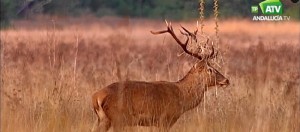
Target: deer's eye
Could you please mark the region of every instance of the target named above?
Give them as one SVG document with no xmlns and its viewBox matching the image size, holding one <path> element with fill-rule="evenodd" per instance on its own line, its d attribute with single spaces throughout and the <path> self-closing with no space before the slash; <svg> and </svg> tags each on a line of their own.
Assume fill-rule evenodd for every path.
<svg viewBox="0 0 300 132">
<path fill-rule="evenodd" d="M 197 43 L 197 39 L 196 36 L 193 36 L 194 41 Z"/>
<path fill-rule="evenodd" d="M 212 69 L 208 69 L 208 73 L 210 74 L 214 72 L 213 71 Z"/>
</svg>

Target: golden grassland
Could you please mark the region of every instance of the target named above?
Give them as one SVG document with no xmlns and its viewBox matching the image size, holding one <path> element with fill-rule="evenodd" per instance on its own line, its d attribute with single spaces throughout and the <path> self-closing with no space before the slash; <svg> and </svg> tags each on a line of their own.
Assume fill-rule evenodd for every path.
<svg viewBox="0 0 300 132">
<path fill-rule="evenodd" d="M 196 60 L 186 55 L 180 55 L 182 51 L 172 38 L 168 35 L 155 36 L 150 34 L 150 30 L 166 29 L 164 21 L 157 21 L 137 19 L 113 18 L 105 18 L 99 19 L 86 17 L 82 19 L 66 18 L 68 19 L 56 18 L 37 19 L 30 21 L 16 21 L 11 28 L 1 31 L 1 132 L 83 132 L 90 131 L 96 118 L 91 106 L 91 96 L 93 92 L 113 82 L 118 81 L 117 69 L 120 69 L 122 77 L 133 80 L 148 81 L 175 81 L 183 77 Z M 246 20 L 225 20 L 220 22 L 220 41 L 219 45 L 222 60 L 214 64 L 224 75 L 230 79 L 231 85 L 226 88 L 213 88 L 207 92 L 203 102 L 197 108 L 186 113 L 181 117 L 171 130 L 175 132 L 189 131 L 194 132 L 198 131 L 213 132 L 236 131 L 248 131 L 259 132 L 263 131 L 294 132 L 300 131 L 300 46 L 300 26 L 299 22 L 253 22 Z M 179 23 L 190 29 L 195 29 L 195 21 L 186 22 L 173 22 L 174 29 L 180 28 Z M 204 28 L 207 34 L 214 35 L 214 22 L 208 19 Z M 133 127 L 127 131 L 157 131 L 157 128 Z M 120 65 L 115 61 L 120 60 Z M 179 34 L 178 30 L 174 31 Z"/>
</svg>

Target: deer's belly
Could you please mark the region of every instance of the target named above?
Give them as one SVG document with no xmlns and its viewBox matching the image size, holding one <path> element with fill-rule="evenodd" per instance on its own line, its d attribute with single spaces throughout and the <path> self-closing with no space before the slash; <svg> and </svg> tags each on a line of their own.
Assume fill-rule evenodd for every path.
<svg viewBox="0 0 300 132">
<path fill-rule="evenodd" d="M 136 126 L 136 125 L 141 126 L 161 126 L 170 125 L 174 124 L 177 120 L 179 118 L 180 114 L 164 115 L 155 116 L 151 115 L 144 115 L 140 114 L 140 115 L 133 116 L 129 116 L 129 117 L 123 119 L 124 123 L 125 121 L 127 125 Z"/>
<path fill-rule="evenodd" d="M 114 114 L 109 115 L 111 121 L 116 123 L 130 126 L 158 126 L 173 125 L 177 120 L 180 117 L 181 113 L 173 110 L 167 109 L 166 109 L 162 111 L 147 110 L 141 111 L 136 111 L 128 109 L 124 110 L 120 110 L 113 112 Z"/>
</svg>

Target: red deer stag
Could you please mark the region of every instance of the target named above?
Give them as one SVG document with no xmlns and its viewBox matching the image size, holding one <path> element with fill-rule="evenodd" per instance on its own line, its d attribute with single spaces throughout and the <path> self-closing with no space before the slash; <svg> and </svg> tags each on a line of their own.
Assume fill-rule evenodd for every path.
<svg viewBox="0 0 300 132">
<path fill-rule="evenodd" d="M 187 45 L 190 39 L 196 42 L 197 40 L 196 36 L 197 30 L 193 33 L 182 27 L 185 32 L 186 33 L 180 32 L 188 38 L 184 43 L 179 40 L 175 34 L 171 25 L 167 23 L 167 30 L 155 32 L 150 31 L 153 34 L 157 34 L 170 33 L 172 36 L 185 52 L 190 55 L 199 59 L 200 61 L 194 65 L 184 78 L 176 82 L 168 82 L 162 81 L 152 82 L 130 81 L 124 81 L 113 83 L 93 94 L 92 101 L 94 110 L 98 117 L 98 119 L 93 129 L 99 131 L 108 131 L 112 126 L 115 131 L 121 131 L 126 126 L 155 126 L 167 132 L 183 113 L 196 107 L 202 101 L 204 92 L 209 88 L 213 86 L 225 86 L 229 85 L 229 80 L 226 78 L 208 63 L 208 59 L 212 58 L 214 53 L 213 46 L 209 53 L 204 53 L 205 49 L 201 49 L 202 52 L 198 54 L 192 52 L 187 49 Z"/>
</svg>

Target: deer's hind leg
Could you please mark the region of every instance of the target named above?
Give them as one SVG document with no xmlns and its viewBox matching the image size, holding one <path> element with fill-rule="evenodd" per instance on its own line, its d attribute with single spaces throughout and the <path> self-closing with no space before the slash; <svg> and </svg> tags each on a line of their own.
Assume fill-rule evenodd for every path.
<svg viewBox="0 0 300 132">
<path fill-rule="evenodd" d="M 113 129 L 113 131 L 116 132 L 124 132 L 125 130 L 125 123 L 124 125 L 125 121 L 124 122 L 120 121 L 122 120 L 116 119 L 115 120 L 114 119 L 112 123 Z"/>
<path fill-rule="evenodd" d="M 109 119 L 107 118 L 105 118 L 101 120 L 99 124 L 100 130 L 102 132 L 107 132 L 111 127 L 111 123 Z"/>
<path fill-rule="evenodd" d="M 96 110 L 96 113 L 98 117 L 96 122 L 95 122 L 94 126 L 92 130 L 94 132 L 107 132 L 111 127 L 111 122 L 109 118 L 107 117 L 102 108 L 98 109 L 100 110 Z"/>
<path fill-rule="evenodd" d="M 111 128 L 111 124 L 109 120 L 107 121 L 101 121 L 98 119 L 97 119 L 94 124 L 93 129 L 92 127 L 92 132 L 106 132 Z"/>
</svg>

